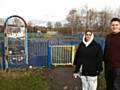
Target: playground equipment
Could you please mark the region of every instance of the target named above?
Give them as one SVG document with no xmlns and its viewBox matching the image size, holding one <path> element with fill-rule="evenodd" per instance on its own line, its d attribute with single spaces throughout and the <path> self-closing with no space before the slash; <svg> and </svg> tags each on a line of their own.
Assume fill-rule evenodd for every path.
<svg viewBox="0 0 120 90">
<path fill-rule="evenodd" d="M 22 67 L 27 64 L 28 64 L 28 40 L 27 29 L 27 25 L 25 20 L 21 17 L 17 15 L 13 15 L 13 16 L 8 17 L 5 22 L 4 27 L 4 47 L 5 55 L 4 57 L 5 61 L 5 65 L 6 67 L 4 68 L 8 68 L 9 66 L 12 67 L 20 67 L 20 66 Z"/>
</svg>

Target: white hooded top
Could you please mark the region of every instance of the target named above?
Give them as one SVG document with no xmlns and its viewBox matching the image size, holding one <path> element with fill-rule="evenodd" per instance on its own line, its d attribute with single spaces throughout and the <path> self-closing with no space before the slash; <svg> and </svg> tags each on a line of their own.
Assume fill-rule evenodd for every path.
<svg viewBox="0 0 120 90">
<path fill-rule="evenodd" d="M 84 32 L 83 39 L 83 43 L 84 43 L 86 47 L 92 42 L 94 38 L 94 34 L 92 33 L 90 40 L 86 42 L 85 39 L 85 34 Z"/>
</svg>

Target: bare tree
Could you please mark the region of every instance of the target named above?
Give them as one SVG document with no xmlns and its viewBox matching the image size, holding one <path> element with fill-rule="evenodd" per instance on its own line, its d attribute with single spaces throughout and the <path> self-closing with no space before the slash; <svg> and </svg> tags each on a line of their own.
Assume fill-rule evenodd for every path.
<svg viewBox="0 0 120 90">
<path fill-rule="evenodd" d="M 120 7 L 118 7 L 113 13 L 114 16 L 120 18 Z"/>
<path fill-rule="evenodd" d="M 54 25 L 55 28 L 61 28 L 62 26 L 61 22 L 56 22 Z"/>
<path fill-rule="evenodd" d="M 80 12 L 79 11 L 80 15 L 80 19 L 79 17 L 80 20 L 79 21 L 81 22 L 79 23 L 81 27 L 83 30 L 90 29 L 94 29 L 97 23 L 97 11 L 93 9 L 89 9 L 88 6 L 85 6 L 79 10 Z"/>
<path fill-rule="evenodd" d="M 79 22 L 79 17 L 77 13 L 77 10 L 75 9 L 73 9 L 71 10 L 70 11 L 66 19 L 67 19 L 69 27 L 71 27 L 71 32 L 73 35 L 73 31 L 74 33 Z"/>
<path fill-rule="evenodd" d="M 50 22 L 47 22 L 47 25 L 48 29 L 52 29 L 53 27 L 52 22 L 48 21 Z"/>
<path fill-rule="evenodd" d="M 108 8 L 103 8 L 105 9 L 100 12 L 99 13 L 99 28 L 103 33 L 107 31 L 109 29 L 110 19 L 111 19 L 113 15 L 112 16 L 112 11 Z"/>
</svg>

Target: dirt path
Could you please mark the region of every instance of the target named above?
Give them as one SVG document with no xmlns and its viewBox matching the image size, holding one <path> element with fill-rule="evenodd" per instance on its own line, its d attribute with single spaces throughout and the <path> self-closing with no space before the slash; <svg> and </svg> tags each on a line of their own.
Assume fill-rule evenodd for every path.
<svg viewBox="0 0 120 90">
<path fill-rule="evenodd" d="M 81 90 L 81 83 L 79 78 L 75 79 L 73 76 L 73 67 L 55 67 L 57 68 L 53 68 L 51 72 L 52 72 L 49 76 L 49 80 L 50 90 Z"/>
<path fill-rule="evenodd" d="M 73 76 L 73 67 L 71 66 L 64 66 L 60 67 L 56 67 L 51 69 L 49 74 L 47 76 L 49 82 L 50 88 L 50 90 L 82 90 L 81 87 L 81 83 L 80 78 L 75 79 Z M 98 90 L 105 90 L 103 87 L 99 86 Z"/>
<path fill-rule="evenodd" d="M 81 87 L 81 83 L 80 78 L 75 79 L 73 76 L 73 67 L 71 66 L 62 66 L 60 67 L 55 67 L 51 69 L 49 74 L 47 74 L 48 82 L 49 80 L 50 90 L 82 90 Z M 104 88 L 98 85 L 99 86 L 98 90 L 106 90 Z"/>
</svg>

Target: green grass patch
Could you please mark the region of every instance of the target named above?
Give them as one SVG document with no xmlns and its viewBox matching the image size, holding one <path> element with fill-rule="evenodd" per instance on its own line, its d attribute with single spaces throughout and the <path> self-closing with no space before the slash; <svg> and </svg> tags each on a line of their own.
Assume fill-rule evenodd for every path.
<svg viewBox="0 0 120 90">
<path fill-rule="evenodd" d="M 98 78 L 98 82 L 100 90 L 105 90 L 106 86 L 105 78 L 104 73 L 104 71 L 102 71 Z"/>
<path fill-rule="evenodd" d="M 28 71 L 16 71 L 4 72 L 0 72 L 0 90 L 49 90 L 48 82 L 47 81 L 45 77 L 44 78 L 44 74 L 39 71 L 30 70 Z"/>
</svg>

